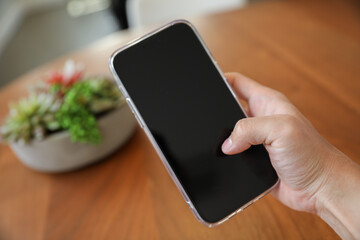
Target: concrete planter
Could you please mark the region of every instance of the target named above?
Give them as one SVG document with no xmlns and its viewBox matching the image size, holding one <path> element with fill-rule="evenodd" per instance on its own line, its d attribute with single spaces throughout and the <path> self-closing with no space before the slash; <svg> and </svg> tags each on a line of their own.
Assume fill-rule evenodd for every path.
<svg viewBox="0 0 360 240">
<path fill-rule="evenodd" d="M 102 142 L 98 145 L 91 145 L 71 142 L 69 132 L 65 131 L 54 134 L 41 141 L 33 141 L 26 145 L 22 145 L 15 143 L 10 144 L 10 146 L 14 152 L 23 163 L 30 168 L 44 172 L 64 172 L 76 169 L 103 159 L 114 151 L 128 140 L 132 135 L 136 126 L 136 123 L 130 110 L 126 104 L 123 105 L 102 117 L 98 121 L 99 127 L 102 134 Z"/>
</svg>

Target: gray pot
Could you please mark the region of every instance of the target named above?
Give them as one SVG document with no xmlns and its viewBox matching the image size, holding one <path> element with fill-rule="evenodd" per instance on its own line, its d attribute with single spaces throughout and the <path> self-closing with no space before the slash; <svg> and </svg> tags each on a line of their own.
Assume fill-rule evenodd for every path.
<svg viewBox="0 0 360 240">
<path fill-rule="evenodd" d="M 10 144 L 10 146 L 14 152 L 23 163 L 30 168 L 44 172 L 63 172 L 73 170 L 87 165 L 93 163 L 102 159 L 114 151 L 128 140 L 132 135 L 135 129 L 136 123 L 130 110 L 126 104 L 123 105 L 102 117 L 98 121 L 99 126 L 102 136 L 102 142 L 97 145 L 84 144 L 80 143 L 75 143 L 70 140 L 69 132 L 65 131 L 53 134 L 41 141 L 33 141 L 25 145 L 14 143 Z"/>
</svg>

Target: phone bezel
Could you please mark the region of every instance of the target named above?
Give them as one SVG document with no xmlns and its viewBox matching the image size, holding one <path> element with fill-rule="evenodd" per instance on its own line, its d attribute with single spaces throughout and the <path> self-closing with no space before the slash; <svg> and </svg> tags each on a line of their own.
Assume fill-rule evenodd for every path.
<svg viewBox="0 0 360 240">
<path fill-rule="evenodd" d="M 203 47 L 225 83 L 229 90 L 232 94 L 241 109 L 247 118 L 249 116 L 242 106 L 240 101 L 237 97 L 233 90 L 228 83 L 224 75 L 217 64 L 202 38 L 194 26 L 188 21 L 183 19 L 178 19 L 180 20 L 175 20 L 167 24 L 152 31 L 147 34 L 132 41 L 126 44 L 122 47 L 115 51 L 111 56 L 109 60 L 109 64 L 110 70 L 115 78 L 120 90 L 124 96 L 128 105 L 138 121 L 141 128 L 143 129 L 151 143 L 155 149 L 161 160 L 178 189 L 191 210 L 198 221 L 209 228 L 217 226 L 228 220 L 258 200 L 263 197 L 273 189 L 280 182 L 279 177 L 275 184 L 271 187 L 253 199 L 248 202 L 232 213 L 220 220 L 214 223 L 207 222 L 200 216 L 171 167 L 165 157 L 150 131 L 145 122 L 142 118 L 134 103 L 125 88 L 115 70 L 114 63 L 114 59 L 117 54 L 126 49 L 150 37 L 163 30 L 176 24 L 187 24 L 193 31 L 201 43 Z"/>
</svg>

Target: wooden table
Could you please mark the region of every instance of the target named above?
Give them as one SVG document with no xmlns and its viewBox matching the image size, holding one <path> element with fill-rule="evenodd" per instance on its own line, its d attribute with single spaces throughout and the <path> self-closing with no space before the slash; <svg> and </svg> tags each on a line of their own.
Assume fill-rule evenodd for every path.
<svg viewBox="0 0 360 240">
<path fill-rule="evenodd" d="M 36 172 L 25 168 L 6 145 L 0 145 L 0 239 L 230 239 L 338 239 L 337 235 L 319 218 L 313 215 L 294 211 L 286 207 L 269 195 L 219 227 L 208 229 L 196 221 L 144 135 L 140 129 L 128 143 L 105 161 L 71 173 L 50 175 Z M 360 157 L 360 9 L 357 1 L 326 1 L 322 2 L 292 1 L 269 1 L 231 12 L 192 19 L 223 71 L 238 71 L 285 93 L 312 122 L 322 135 L 359 163 Z M 129 40 L 145 32 L 138 31 L 114 34 L 78 52 L 62 57 L 23 76 L 0 91 L 0 118 L 4 117 L 8 111 L 7 103 L 24 95 L 26 85 L 37 80 L 48 70 L 59 68 L 68 57 L 85 62 L 89 73 L 109 74 L 107 61 L 110 54 Z"/>
</svg>

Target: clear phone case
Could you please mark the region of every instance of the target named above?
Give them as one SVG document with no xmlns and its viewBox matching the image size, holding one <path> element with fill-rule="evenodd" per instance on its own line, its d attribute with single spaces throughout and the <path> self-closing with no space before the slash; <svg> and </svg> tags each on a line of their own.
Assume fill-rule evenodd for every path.
<svg viewBox="0 0 360 240">
<path fill-rule="evenodd" d="M 190 26 L 200 41 L 203 47 L 206 51 L 209 57 L 222 77 L 223 80 L 234 97 L 238 103 L 243 112 L 247 115 L 239 100 L 234 92 L 227 82 L 225 77 L 218 65 L 194 26 L 190 22 L 186 20 L 175 20 L 143 36 L 128 43 L 116 51 L 112 54 L 109 60 L 109 66 L 111 71 L 115 78 L 119 87 L 125 98 L 128 105 L 135 116 L 140 126 L 144 131 L 155 149 L 165 167 L 181 193 L 184 199 L 195 216 L 197 220 L 207 227 L 213 227 L 217 226 L 226 221 L 252 204 L 264 196 L 272 190 L 279 182 L 279 180 L 270 188 L 264 192 L 242 206 L 238 209 L 221 220 L 214 223 L 210 223 L 206 221 L 201 217 L 191 201 L 187 194 L 168 162 L 149 129 L 134 104 L 132 100 L 121 81 L 116 72 L 114 66 L 113 61 L 115 56 L 122 51 L 132 46 L 157 33 L 173 25 L 181 23 Z"/>
</svg>

